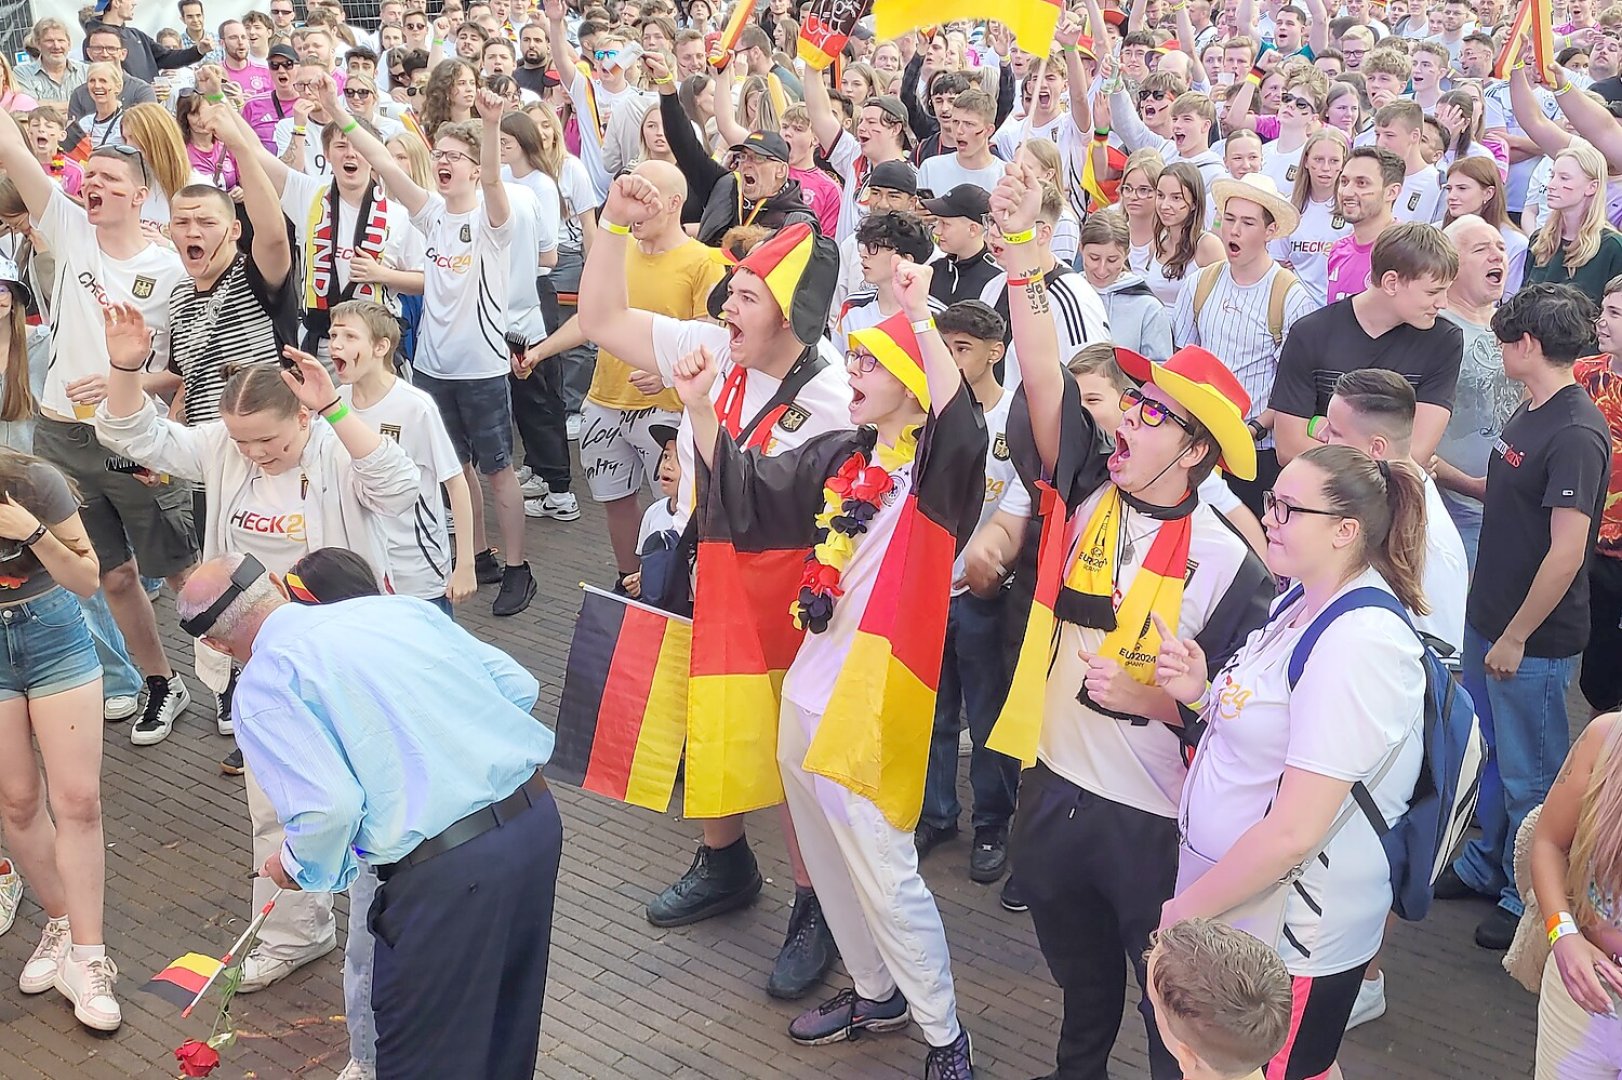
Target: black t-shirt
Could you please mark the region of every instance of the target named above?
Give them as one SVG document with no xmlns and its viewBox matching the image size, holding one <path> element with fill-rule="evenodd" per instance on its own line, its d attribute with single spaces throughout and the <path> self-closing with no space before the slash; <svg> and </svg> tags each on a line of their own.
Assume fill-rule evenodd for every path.
<svg viewBox="0 0 1622 1080">
<path fill-rule="evenodd" d="M 1349 371 L 1371 368 L 1390 370 L 1402 375 L 1413 385 L 1418 402 L 1452 409 L 1463 350 L 1463 332 L 1453 323 L 1439 318 L 1430 329 L 1421 330 L 1404 323 L 1372 339 L 1356 317 L 1351 296 L 1296 320 L 1283 343 L 1270 404 L 1273 409 L 1294 417 L 1307 418 L 1324 414 L 1338 378 Z"/>
<path fill-rule="evenodd" d="M 1536 410 L 1523 403 L 1505 425 L 1489 461 L 1478 557 L 1467 604 L 1467 624 L 1490 641 L 1496 641 L 1520 607 L 1550 547 L 1551 510 L 1575 507 L 1591 518 L 1585 552 L 1594 547 L 1609 482 L 1611 458 L 1609 429 L 1602 415 L 1579 384 L 1561 389 Z M 1526 656 L 1561 659 L 1584 651 L 1590 635 L 1587 571 L 1580 571 L 1554 610 L 1528 638 Z"/>
</svg>

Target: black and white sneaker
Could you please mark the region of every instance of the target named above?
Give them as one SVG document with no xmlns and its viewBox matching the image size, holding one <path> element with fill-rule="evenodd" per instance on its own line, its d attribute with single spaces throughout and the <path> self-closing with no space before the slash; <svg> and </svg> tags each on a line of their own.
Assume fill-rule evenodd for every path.
<svg viewBox="0 0 1622 1080">
<path fill-rule="evenodd" d="M 157 745 L 168 737 L 177 718 L 190 704 L 190 695 L 180 675 L 175 674 L 166 679 L 161 676 L 148 676 L 147 681 L 147 700 L 143 714 L 131 730 L 131 742 L 137 746 Z"/>
<path fill-rule="evenodd" d="M 223 736 L 234 736 L 234 722 L 231 711 L 234 692 L 240 671 L 233 665 L 226 689 L 216 697 L 216 719 L 218 733 Z"/>
</svg>

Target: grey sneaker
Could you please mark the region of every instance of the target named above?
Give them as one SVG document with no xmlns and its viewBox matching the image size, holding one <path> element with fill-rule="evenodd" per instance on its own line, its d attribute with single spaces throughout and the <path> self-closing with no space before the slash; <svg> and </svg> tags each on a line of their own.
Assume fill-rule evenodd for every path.
<svg viewBox="0 0 1622 1080">
<path fill-rule="evenodd" d="M 822 1045 L 855 1038 L 865 1031 L 883 1032 L 902 1029 L 910 1023 L 910 1011 L 907 1001 L 898 989 L 887 1000 L 880 1002 L 862 998 L 852 989 L 846 988 L 825 1002 L 803 1013 L 789 1024 L 789 1034 L 794 1041 L 802 1045 Z"/>
</svg>

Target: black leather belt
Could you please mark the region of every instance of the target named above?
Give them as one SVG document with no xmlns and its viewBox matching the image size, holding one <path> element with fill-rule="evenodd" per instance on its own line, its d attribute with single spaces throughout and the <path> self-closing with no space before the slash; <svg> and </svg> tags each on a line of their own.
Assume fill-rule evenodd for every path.
<svg viewBox="0 0 1622 1080">
<path fill-rule="evenodd" d="M 375 867 L 380 882 L 385 882 L 406 868 L 422 864 L 520 816 L 543 797 L 548 789 L 542 773 L 538 770 L 505 799 L 476 810 L 449 826 L 439 834 L 424 841 L 397 862 Z"/>
</svg>

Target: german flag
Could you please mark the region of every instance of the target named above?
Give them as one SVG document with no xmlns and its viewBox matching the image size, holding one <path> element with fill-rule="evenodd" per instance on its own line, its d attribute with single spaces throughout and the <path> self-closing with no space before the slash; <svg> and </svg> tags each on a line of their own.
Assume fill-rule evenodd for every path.
<svg viewBox="0 0 1622 1080">
<path fill-rule="evenodd" d="M 687 677 L 692 631 L 687 620 L 587 585 L 570 648 L 559 711 L 556 744 L 547 774 L 620 801 L 662 812 L 668 809 L 685 735 L 687 704 Z"/>
<path fill-rule="evenodd" d="M 1494 64 L 1493 77 L 1502 79 L 1507 78 L 1520 61 L 1521 50 L 1527 37 L 1532 39 L 1535 63 L 1541 79 L 1546 82 L 1552 81 L 1555 58 L 1552 27 L 1553 17 L 1549 0 L 1523 0 Z"/>
<path fill-rule="evenodd" d="M 803 762 L 805 770 L 821 775 L 870 800 L 896 828 L 910 831 L 917 824 L 923 796 L 955 557 L 976 525 L 984 496 L 984 471 L 987 437 L 982 415 L 963 383 L 955 395 L 924 427 L 913 468 L 913 482 L 826 709 Z"/>
<path fill-rule="evenodd" d="M 986 0 L 875 0 L 873 8 L 876 38 L 881 41 L 892 40 L 911 30 L 948 24 L 960 20 L 975 20 L 993 18 L 1005 24 L 1014 35 L 1021 49 L 1045 57 L 1050 51 L 1061 7 L 1059 0 L 1006 0 L 1002 5 Z"/>
<path fill-rule="evenodd" d="M 1035 507 L 1041 526 L 1034 595 L 1008 695 L 986 743 L 987 748 L 1020 760 L 1023 769 L 1035 765 L 1045 706 L 1046 680 L 1052 657 L 1056 621 L 1055 608 L 1063 579 L 1064 560 L 1068 551 L 1066 515 L 1055 488 L 1041 480 L 1036 484 L 1038 495 Z"/>
<path fill-rule="evenodd" d="M 710 49 L 709 62 L 717 71 L 724 71 L 731 62 L 736 44 L 744 29 L 752 23 L 754 12 L 758 8 L 760 0 L 739 0 L 717 43 Z"/>
<path fill-rule="evenodd" d="M 218 973 L 222 966 L 218 959 L 195 953 L 187 953 L 170 964 L 142 986 L 141 990 L 157 995 L 178 1008 L 186 1008 L 212 976 Z"/>
</svg>

